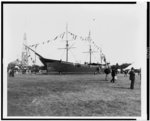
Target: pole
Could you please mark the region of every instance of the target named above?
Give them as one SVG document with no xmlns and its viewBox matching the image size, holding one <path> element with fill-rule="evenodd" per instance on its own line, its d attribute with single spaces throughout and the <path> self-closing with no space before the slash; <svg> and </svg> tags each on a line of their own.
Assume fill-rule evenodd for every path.
<svg viewBox="0 0 150 121">
<path fill-rule="evenodd" d="M 89 38 L 88 36 L 89 42 L 89 49 L 90 59 L 90 63 L 91 65 L 91 60 L 92 56 L 91 58 L 92 54 L 91 43 L 90 32 L 89 30 Z"/>
<path fill-rule="evenodd" d="M 68 43 L 68 24 L 66 24 L 66 62 L 68 62 L 68 48 L 69 44 Z"/>
<path fill-rule="evenodd" d="M 90 65 L 91 63 L 91 55 L 92 51 L 91 46 L 90 44 L 90 50 L 89 48 L 90 54 Z"/>
</svg>

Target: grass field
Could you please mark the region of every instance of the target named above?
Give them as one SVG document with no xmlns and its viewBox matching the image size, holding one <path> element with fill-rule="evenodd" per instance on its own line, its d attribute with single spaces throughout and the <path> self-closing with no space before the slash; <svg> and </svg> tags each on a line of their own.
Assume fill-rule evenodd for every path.
<svg viewBox="0 0 150 121">
<path fill-rule="evenodd" d="M 139 77 L 140 76 L 136 76 L 135 87 L 134 91 L 129 89 L 130 85 L 129 77 L 125 77 L 119 73 L 117 83 L 110 83 L 110 81 L 104 81 L 106 75 L 46 75 L 19 75 L 19 74 L 14 77 L 8 77 L 8 116 L 141 116 L 141 83 Z M 109 80 L 112 78 L 109 76 Z"/>
</svg>

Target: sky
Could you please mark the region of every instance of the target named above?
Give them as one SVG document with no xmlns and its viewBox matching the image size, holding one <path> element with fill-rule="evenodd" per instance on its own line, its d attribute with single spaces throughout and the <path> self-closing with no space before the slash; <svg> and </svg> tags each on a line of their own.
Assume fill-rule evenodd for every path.
<svg viewBox="0 0 150 121">
<path fill-rule="evenodd" d="M 4 60 L 6 64 L 17 59 L 17 58 L 21 59 L 21 55 L 23 48 L 24 37 L 24 33 L 26 33 L 27 43 L 25 44 L 30 45 L 44 42 L 48 40 L 53 40 L 46 44 L 40 44 L 35 50 L 45 58 L 55 59 L 59 59 L 65 60 L 66 57 L 64 49 L 58 49 L 65 47 L 65 38 L 61 39 L 61 38 L 54 40 L 54 38 L 62 33 L 66 31 L 66 22 L 68 25 L 68 31 L 78 36 L 87 37 L 90 30 L 91 34 L 91 38 L 98 47 L 102 48 L 102 51 L 106 57 L 107 62 L 110 62 L 110 64 L 123 63 L 133 63 L 138 69 L 145 62 L 144 58 L 146 53 L 146 3 L 142 2 L 135 4 L 117 4 L 119 5 L 111 4 L 4 4 L 4 9 Z M 89 55 L 83 52 L 88 51 L 89 45 L 87 42 L 80 39 L 73 40 L 71 36 L 68 36 L 69 41 L 69 45 L 73 45 L 74 48 L 70 49 L 69 54 L 69 61 L 72 62 L 81 62 L 79 63 L 89 62 Z M 100 58 L 98 50 L 93 47 L 92 45 L 92 49 L 96 51 L 92 56 L 92 62 L 100 62 Z M 36 62 L 37 64 L 41 65 L 41 64 L 37 57 Z M 32 58 L 34 58 L 34 53 L 30 52 Z"/>
</svg>

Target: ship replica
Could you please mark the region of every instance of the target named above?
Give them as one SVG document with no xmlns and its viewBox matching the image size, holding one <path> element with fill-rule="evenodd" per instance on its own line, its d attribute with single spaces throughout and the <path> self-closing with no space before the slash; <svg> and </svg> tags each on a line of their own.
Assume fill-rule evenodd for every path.
<svg viewBox="0 0 150 121">
<path fill-rule="evenodd" d="M 66 47 L 63 49 L 66 49 L 66 61 L 59 60 L 53 59 L 48 59 L 43 57 L 38 53 L 34 50 L 29 47 L 30 46 L 24 45 L 24 46 L 28 48 L 28 49 L 32 51 L 38 56 L 40 61 L 42 62 L 44 66 L 47 70 L 49 72 L 56 71 L 54 72 L 63 73 L 85 73 L 83 74 L 87 73 L 91 73 L 95 74 L 97 73 L 101 73 L 103 69 L 102 69 L 102 62 L 101 64 L 99 63 L 92 63 L 91 60 L 93 51 L 94 52 L 91 47 L 91 42 L 90 31 L 88 37 L 89 38 L 87 38 L 89 42 L 89 50 L 88 52 L 90 56 L 89 61 L 89 63 L 83 63 L 85 64 L 77 63 L 69 62 L 68 59 L 68 52 L 71 47 L 69 46 L 68 39 L 68 28 L 66 25 Z M 107 65 L 105 64 L 103 64 L 103 65 Z"/>
</svg>

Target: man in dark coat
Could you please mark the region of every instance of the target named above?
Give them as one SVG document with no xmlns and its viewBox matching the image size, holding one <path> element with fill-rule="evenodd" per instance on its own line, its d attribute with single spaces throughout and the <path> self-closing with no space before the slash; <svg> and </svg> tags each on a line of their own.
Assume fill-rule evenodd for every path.
<svg viewBox="0 0 150 121">
<path fill-rule="evenodd" d="M 135 76 L 134 68 L 132 67 L 130 72 L 129 73 L 130 77 L 128 78 L 131 80 L 130 89 L 134 89 Z"/>
<path fill-rule="evenodd" d="M 116 70 L 114 69 L 112 69 L 111 76 L 112 74 L 112 78 L 111 82 L 115 83 L 113 82 L 115 82 Z"/>
<path fill-rule="evenodd" d="M 104 71 L 104 72 L 106 75 L 105 79 L 107 82 L 108 74 L 111 72 L 109 67 L 107 67 Z"/>
</svg>

